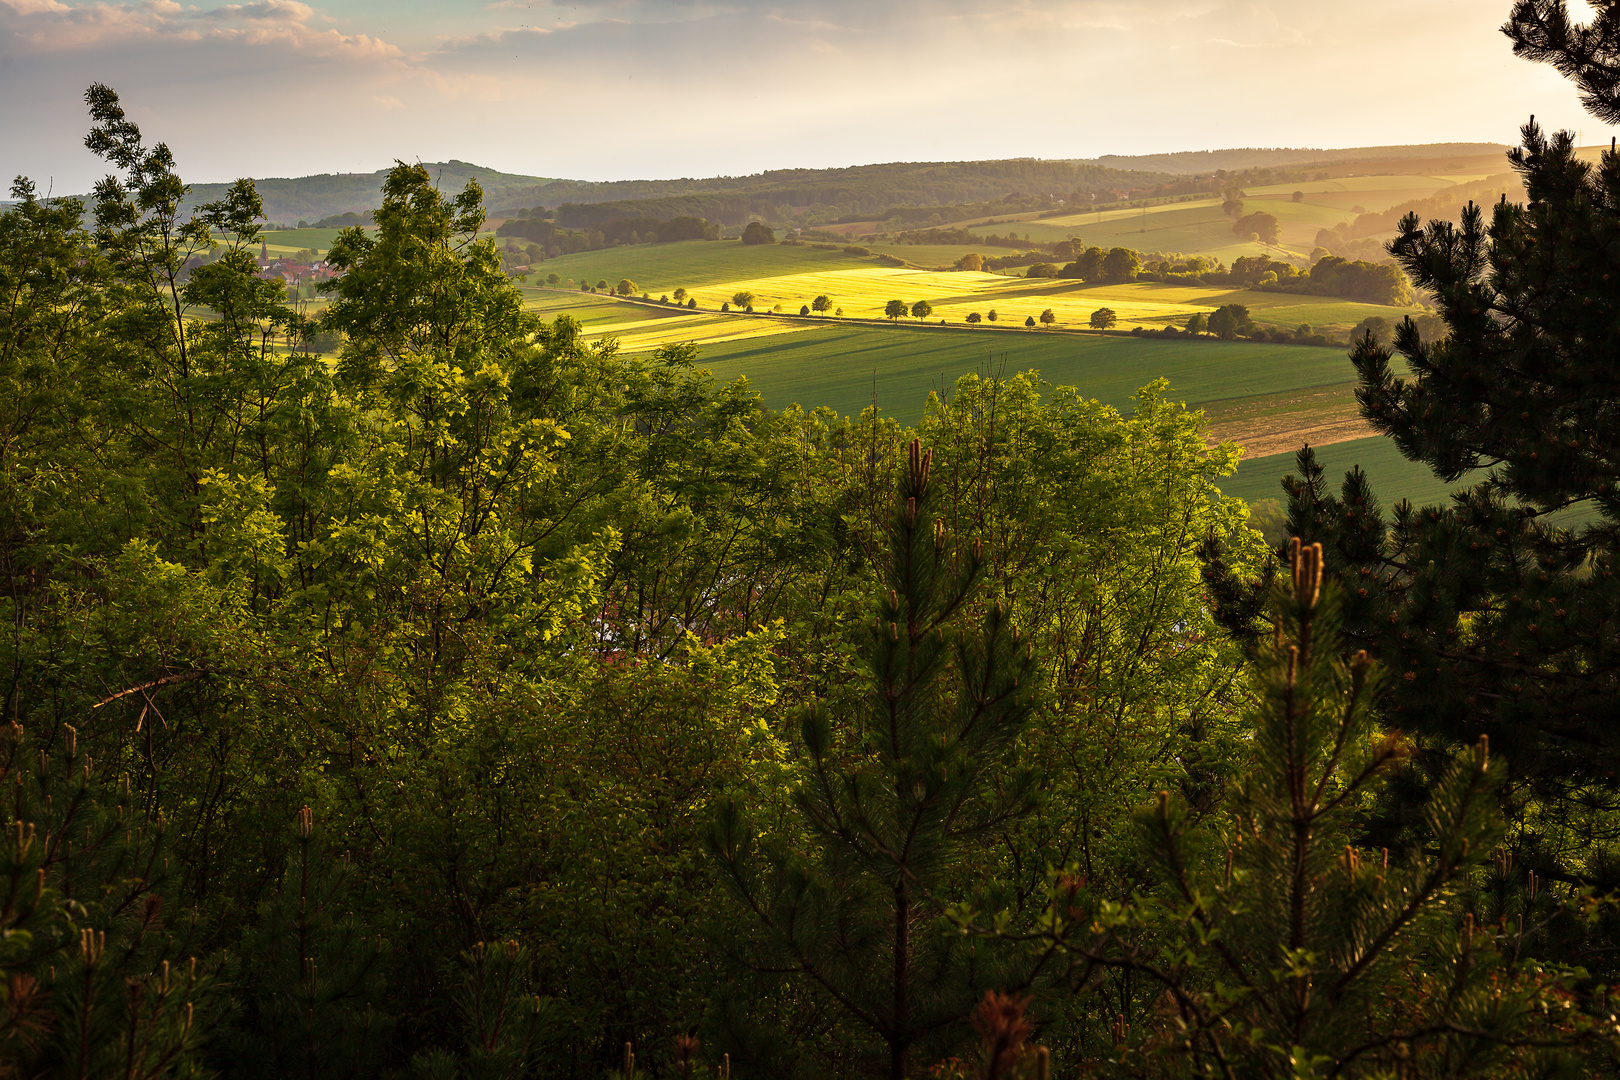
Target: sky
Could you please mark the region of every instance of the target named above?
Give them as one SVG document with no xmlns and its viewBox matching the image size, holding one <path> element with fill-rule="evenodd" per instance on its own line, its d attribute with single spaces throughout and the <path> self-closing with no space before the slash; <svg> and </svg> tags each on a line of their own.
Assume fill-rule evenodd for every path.
<svg viewBox="0 0 1620 1080">
<path fill-rule="evenodd" d="M 787 4 L 776 0 L 256 0 L 229 4 L 167 0 L 0 0 L 0 180 L 23 174 L 58 194 L 84 192 L 106 169 L 81 145 L 88 123 L 81 95 L 92 81 L 112 85 L 149 142 L 166 141 L 187 181 L 373 171 L 398 160 L 466 161 L 515 173 L 591 180 L 748 174 L 772 168 L 1019 157 L 1067 158 L 1239 147 L 1339 147 L 1453 141 L 1514 142 L 1526 117 L 1581 132 L 1583 144 L 1608 141 L 1611 132 L 1580 110 L 1572 89 L 1550 68 L 1516 59 L 1500 30 L 1510 0 L 819 0 Z"/>
</svg>

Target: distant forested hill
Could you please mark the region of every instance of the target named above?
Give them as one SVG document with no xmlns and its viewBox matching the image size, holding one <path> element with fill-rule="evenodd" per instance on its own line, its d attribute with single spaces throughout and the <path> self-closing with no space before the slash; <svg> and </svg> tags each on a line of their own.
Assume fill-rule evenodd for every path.
<svg viewBox="0 0 1620 1080">
<path fill-rule="evenodd" d="M 1460 163 L 1472 158 L 1489 157 L 1499 164 L 1508 147 L 1493 143 L 1441 143 L 1431 144 L 1332 149 L 1286 148 L 1246 148 L 1131 156 L 1107 155 L 1095 159 L 1096 164 L 1117 169 L 1168 173 L 1178 175 L 1200 174 L 1221 170 L 1233 172 L 1251 169 L 1378 162 L 1382 163 L 1455 160 Z"/>
<path fill-rule="evenodd" d="M 486 205 L 494 215 L 535 206 L 616 204 L 607 216 L 696 216 L 739 224 L 752 215 L 772 216 L 778 207 L 837 207 L 844 213 L 879 214 L 893 206 L 945 206 L 997 198 L 1016 192 L 1052 193 L 1125 191 L 1157 185 L 1168 179 L 1166 175 L 1076 162 L 1015 159 L 1001 161 L 881 164 L 832 169 L 782 169 L 749 176 L 591 182 L 508 174 L 458 161 L 426 165 L 442 190 L 458 190 L 471 178 L 484 188 Z M 344 213 L 362 213 L 378 205 L 384 170 L 371 174 L 330 174 L 291 179 L 256 180 L 269 220 L 277 222 L 313 221 Z M 191 198 L 198 203 L 220 197 L 225 184 L 194 184 Z"/>
<path fill-rule="evenodd" d="M 381 204 L 381 187 L 388 170 L 371 173 L 322 174 L 303 177 L 254 179 L 255 185 L 263 200 L 266 216 L 271 222 L 291 224 L 303 219 L 310 222 L 345 213 L 363 214 Z M 496 205 L 514 191 L 528 191 L 557 181 L 547 178 L 511 174 L 455 160 L 426 165 L 442 190 L 459 191 L 470 178 L 478 180 L 490 205 Z M 189 201 L 194 205 L 220 198 L 228 187 L 226 183 L 192 184 Z"/>
<path fill-rule="evenodd" d="M 1296 149 L 1238 149 L 1076 160 L 1011 159 L 1007 160 L 876 164 L 827 169 L 778 169 L 747 176 L 594 182 L 512 174 L 456 160 L 426 165 L 442 190 L 456 191 L 475 178 L 484 189 L 486 206 L 496 218 L 534 207 L 569 207 L 567 224 L 590 227 L 602 219 L 694 216 L 735 226 L 755 216 L 775 221 L 832 221 L 836 216 L 877 218 L 893 207 L 948 207 L 1000 199 L 1012 194 L 1061 196 L 1148 193 L 1196 174 L 1321 167 L 1332 170 L 1378 171 L 1373 165 L 1398 166 L 1404 171 L 1445 171 L 1447 166 L 1471 169 L 1488 160 L 1492 171 L 1499 168 L 1505 148 L 1494 144 L 1460 143 L 1330 150 Z M 255 180 L 269 220 L 276 223 L 314 222 L 345 213 L 363 214 L 379 204 L 384 171 Z M 226 184 L 193 184 L 190 197 L 193 205 L 221 197 Z"/>
</svg>

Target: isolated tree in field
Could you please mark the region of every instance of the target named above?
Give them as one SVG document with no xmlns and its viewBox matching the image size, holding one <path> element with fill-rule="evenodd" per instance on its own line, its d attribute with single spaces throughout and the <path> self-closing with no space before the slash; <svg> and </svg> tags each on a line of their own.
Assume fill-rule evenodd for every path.
<svg viewBox="0 0 1620 1080">
<path fill-rule="evenodd" d="M 1262 211 L 1240 217 L 1234 224 L 1233 231 L 1235 235 L 1248 236 L 1266 243 L 1275 245 L 1280 240 L 1281 222 L 1275 215 Z"/>
<path fill-rule="evenodd" d="M 920 320 L 926 318 L 931 315 L 933 310 L 931 304 L 925 299 L 915 302 L 910 309 L 910 314 L 914 317 Z"/>
<path fill-rule="evenodd" d="M 1243 199 L 1245 194 L 1239 185 L 1229 183 L 1223 190 L 1222 212 L 1235 220 L 1243 214 Z"/>
<path fill-rule="evenodd" d="M 1220 307 L 1208 317 L 1208 331 L 1225 340 L 1229 340 L 1249 333 L 1254 327 L 1246 306 L 1235 304 L 1228 304 Z"/>
<path fill-rule="evenodd" d="M 802 316 L 807 316 L 811 314 L 809 305 L 802 305 L 799 314 Z"/>
<path fill-rule="evenodd" d="M 1295 203 L 1300 203 L 1304 201 L 1305 193 L 1297 190 L 1292 193 L 1291 201 Z"/>
<path fill-rule="evenodd" d="M 616 285 L 616 291 L 618 295 L 626 297 L 633 296 L 638 290 L 634 282 L 627 279 L 623 279 Z"/>
<path fill-rule="evenodd" d="M 1024 324 L 1026 328 L 1033 328 L 1037 325 L 1034 316 L 1028 316 L 1026 319 Z"/>
<path fill-rule="evenodd" d="M 1048 327 L 1055 323 L 1056 317 L 1052 309 L 1049 308 L 1042 311 L 1039 317 L 1041 324 Z"/>
<path fill-rule="evenodd" d="M 608 282 L 604 279 L 599 279 L 595 286 L 598 291 L 606 291 L 608 288 Z"/>
<path fill-rule="evenodd" d="M 1209 327 L 1208 322 L 1208 317 L 1203 313 L 1197 313 L 1189 317 L 1185 325 L 1187 332 L 1194 334 L 1202 334 L 1208 331 Z"/>
<path fill-rule="evenodd" d="M 733 294 L 730 303 L 738 308 L 745 308 L 751 305 L 755 298 L 752 292 L 744 290 L 739 290 Z"/>
<path fill-rule="evenodd" d="M 688 298 L 685 306 L 689 309 L 695 309 L 697 306 L 695 298 Z"/>
<path fill-rule="evenodd" d="M 560 283 L 561 279 L 557 273 L 554 272 L 549 274 L 546 279 L 548 285 L 555 287 Z"/>
<path fill-rule="evenodd" d="M 1051 263 L 1045 262 L 1039 262 L 1030 266 L 1026 272 L 1026 277 L 1040 279 L 1057 277 L 1059 272 L 1058 267 Z"/>
<path fill-rule="evenodd" d="M 875 611 L 860 645 L 861 690 L 836 723 L 825 705 L 813 702 L 801 715 L 802 781 L 793 803 L 798 829 L 813 842 L 796 844 L 777 826 L 757 830 L 734 801 L 720 801 L 706 843 L 758 933 L 747 936 L 748 960 L 763 969 L 796 974 L 884 1045 L 891 1080 L 913 1076 L 911 1049 L 919 1040 L 966 1016 L 989 986 L 1020 986 L 1035 965 L 1027 953 L 965 938 L 945 921 L 942 901 L 958 884 L 951 877 L 965 857 L 1032 806 L 1033 777 L 1015 766 L 1010 751 L 1030 712 L 1034 655 L 995 599 L 975 600 L 987 571 L 979 544 L 959 547 L 944 523 L 943 489 L 931 477 L 931 456 L 914 440 L 901 464 Z"/>
<path fill-rule="evenodd" d="M 966 317 L 966 321 L 970 324 L 978 324 L 981 320 L 980 314 L 976 312 L 971 312 Z"/>
<path fill-rule="evenodd" d="M 1092 328 L 1099 329 L 1110 329 L 1118 322 L 1117 315 L 1112 309 L 1104 307 L 1098 309 L 1091 313 L 1089 323 Z"/>
<path fill-rule="evenodd" d="M 1108 282 L 1119 283 L 1132 281 L 1136 277 L 1140 264 L 1138 253 L 1133 250 L 1122 247 L 1115 247 L 1108 252 L 1102 263 L 1102 279 Z"/>
<path fill-rule="evenodd" d="M 829 296 L 823 294 L 817 296 L 812 300 L 811 305 L 812 310 L 819 314 L 823 314 L 833 307 L 833 302 Z"/>
<path fill-rule="evenodd" d="M 998 321 L 998 312 L 994 309 L 990 309 L 987 314 L 987 318 L 991 323 Z"/>
<path fill-rule="evenodd" d="M 674 290 L 673 295 L 674 300 L 678 303 L 684 303 L 688 295 L 687 290 L 683 287 L 679 287 Z"/>
<path fill-rule="evenodd" d="M 762 222 L 754 221 L 746 226 L 742 235 L 742 242 L 747 245 L 775 244 L 774 232 Z"/>
<path fill-rule="evenodd" d="M 884 311 L 885 316 L 896 321 L 901 317 L 905 317 L 909 312 L 910 308 L 905 301 L 896 299 L 897 300 L 890 300 L 886 305 Z"/>
<path fill-rule="evenodd" d="M 969 253 L 958 260 L 955 267 L 959 270 L 979 272 L 983 270 L 984 264 L 982 256 L 976 253 Z"/>
</svg>

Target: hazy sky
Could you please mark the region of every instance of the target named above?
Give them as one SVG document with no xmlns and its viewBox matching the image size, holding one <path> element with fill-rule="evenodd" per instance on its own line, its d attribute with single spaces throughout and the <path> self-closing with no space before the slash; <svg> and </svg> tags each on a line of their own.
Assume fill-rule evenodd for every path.
<svg viewBox="0 0 1620 1080">
<path fill-rule="evenodd" d="M 0 0 L 0 174 L 27 174 L 60 193 L 84 191 L 103 168 L 83 147 L 83 89 L 94 80 L 114 86 L 150 141 L 168 141 L 187 180 L 375 170 L 394 160 L 462 160 L 535 175 L 591 179 L 738 174 L 776 167 L 1025 156 L 1074 157 L 1244 146 L 1337 146 L 1444 141 L 1512 141 L 1526 116 L 1581 130 L 1588 144 L 1609 138 L 1553 70 L 1515 59 L 1499 30 L 1510 0 L 819 0 L 808 4 L 764 0 L 310 0 L 178 3 L 173 0 Z"/>
</svg>

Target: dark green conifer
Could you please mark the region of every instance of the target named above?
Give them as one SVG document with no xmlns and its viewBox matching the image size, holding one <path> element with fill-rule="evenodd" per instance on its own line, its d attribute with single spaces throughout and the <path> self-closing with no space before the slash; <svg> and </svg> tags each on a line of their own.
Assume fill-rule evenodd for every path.
<svg viewBox="0 0 1620 1080">
<path fill-rule="evenodd" d="M 190 1075 L 198 1068 L 211 980 L 195 961 L 196 951 L 174 899 L 162 821 L 146 817 L 126 777 L 95 761 L 73 727 L 64 725 L 41 739 L 14 722 L 0 732 L 0 896 L 0 1076 L 123 1077 L 144 1080 Z"/>
<path fill-rule="evenodd" d="M 937 486 L 930 483 L 931 455 L 914 440 L 901 470 L 876 616 L 861 648 L 871 679 L 852 698 L 848 714 L 833 717 L 821 702 L 806 710 L 802 723 L 804 780 L 797 794 L 799 839 L 756 834 L 734 803 L 722 803 L 708 841 L 756 929 L 738 950 L 745 963 L 792 972 L 883 1044 L 886 1072 L 895 1080 L 907 1076 L 913 1046 L 965 1019 L 988 988 L 1027 983 L 1033 965 L 950 932 L 938 916 L 963 890 L 950 874 L 970 846 L 1031 805 L 1032 783 L 1006 756 L 1028 714 L 1033 651 L 997 603 L 973 603 L 985 571 L 981 551 L 956 548 L 939 517 Z"/>
<path fill-rule="evenodd" d="M 393 1020 L 381 1010 L 385 941 L 364 929 L 350 902 L 348 860 L 331 858 L 316 840 L 313 815 L 306 806 L 295 824 L 292 849 L 271 895 L 258 906 L 257 921 L 241 941 L 233 979 L 240 1010 L 215 1053 L 229 1075 L 284 1080 L 357 1080 L 380 1073 Z"/>
<path fill-rule="evenodd" d="M 1501 1077 L 1578 1075 L 1583 1051 L 1610 1049 L 1616 1028 L 1603 991 L 1583 1001 L 1574 993 L 1579 973 L 1523 960 L 1524 947 L 1550 913 L 1548 901 L 1528 910 L 1511 898 L 1487 921 L 1468 908 L 1471 880 L 1490 859 L 1503 830 L 1495 790 L 1502 776 L 1483 737 L 1444 769 L 1425 808 L 1425 842 L 1394 853 L 1358 846 L 1360 808 L 1407 752 L 1402 736 L 1378 733 L 1372 711 L 1381 675 L 1365 650 L 1347 656 L 1339 630 L 1340 588 L 1323 577 L 1323 549 L 1294 542 L 1288 586 L 1271 589 L 1268 608 L 1275 630 L 1260 647 L 1253 755 L 1227 818 L 1193 816 L 1166 793 L 1138 816 L 1148 887 L 1124 903 L 1097 894 L 1076 877 L 1061 878 L 1050 916 L 1051 938 L 1071 956 L 1071 980 L 1113 1013 L 1113 1050 L 1101 1072 L 1118 1076 L 1337 1077 Z"/>
</svg>

